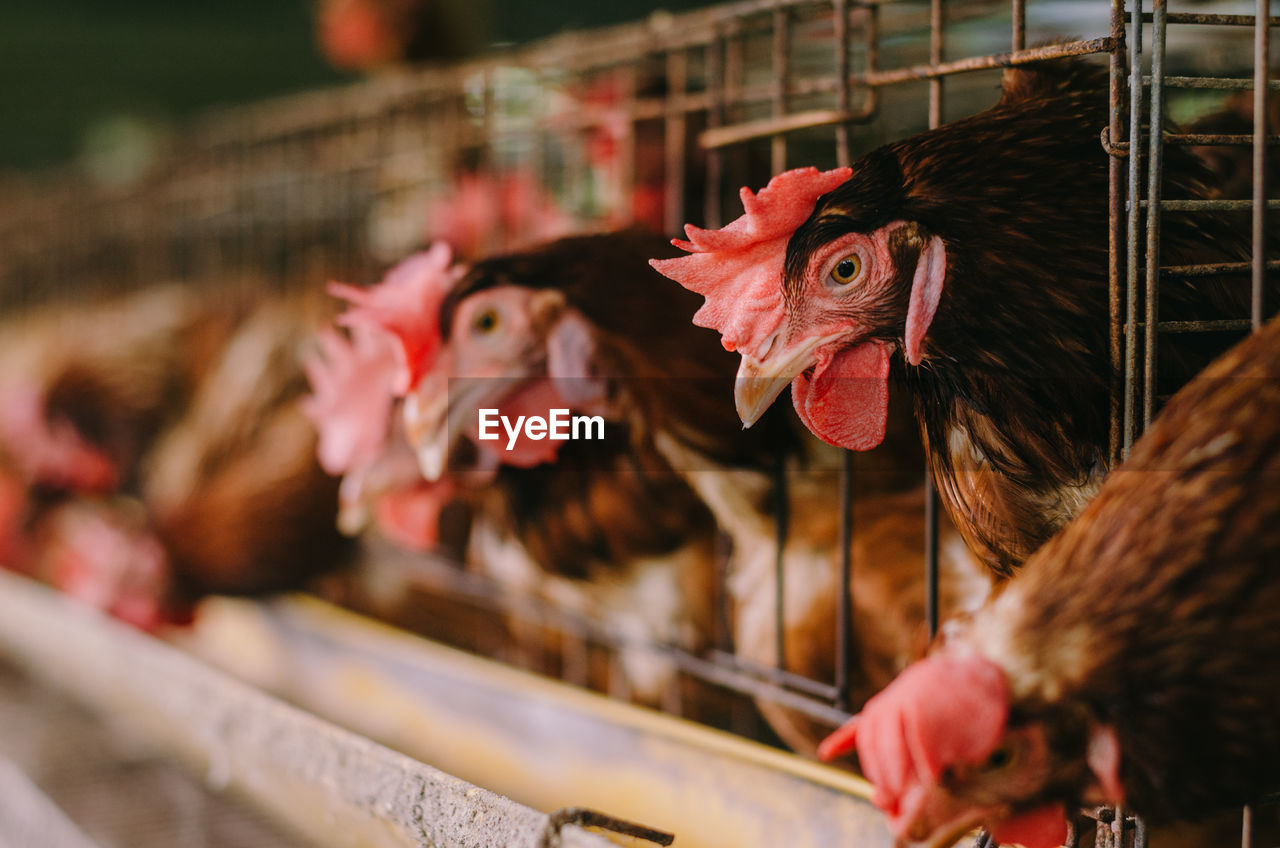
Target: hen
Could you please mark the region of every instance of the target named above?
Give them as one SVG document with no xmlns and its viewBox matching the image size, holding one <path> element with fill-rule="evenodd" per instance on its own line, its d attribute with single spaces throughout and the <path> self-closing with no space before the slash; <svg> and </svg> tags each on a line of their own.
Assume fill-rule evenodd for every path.
<svg viewBox="0 0 1280 848">
<path fill-rule="evenodd" d="M 749 426 L 790 382 L 796 411 L 810 430 L 834 445 L 870 450 L 883 439 L 890 371 L 901 371 L 914 399 L 932 474 L 945 506 L 966 540 L 999 576 L 1007 576 L 1091 498 L 1109 469 L 1108 164 L 1097 139 L 1108 118 L 1106 71 L 1075 59 L 1008 70 L 1000 102 L 983 113 L 874 150 L 849 169 L 791 171 L 778 176 L 757 195 L 742 191 L 747 214 L 718 232 L 688 227 L 687 257 L 653 263 L 661 272 L 708 298 L 694 322 L 720 331 L 725 347 L 743 354 L 735 391 L 740 417 Z M 1162 265 L 1247 259 L 1248 241 L 1226 217 L 1169 213 L 1163 224 Z M 1240 318 L 1249 314 L 1247 281 L 1237 278 L 1163 279 L 1159 308 L 1162 320 Z M 1220 334 L 1184 336 L 1176 342 L 1166 332 L 1159 351 L 1161 394 L 1171 393 L 1227 346 Z M 1166 197 L 1206 197 L 1203 165 L 1194 155 L 1173 146 L 1165 153 Z"/>
<path fill-rule="evenodd" d="M 717 524 L 658 445 L 663 434 L 707 467 L 738 466 L 768 469 L 791 439 L 769 425 L 743 433 L 726 398 L 734 365 L 708 335 L 672 318 L 691 307 L 690 294 L 662 285 L 642 260 L 665 245 L 661 238 L 626 232 L 564 239 L 475 264 L 450 292 L 438 314 L 443 346 L 405 404 L 409 434 L 429 479 L 475 467 L 497 473 L 492 483 L 468 494 L 476 513 L 470 557 L 505 585 L 553 600 L 621 633 L 631 646 L 622 653 L 623 672 L 638 699 L 653 701 L 675 669 L 643 645 L 666 642 L 694 650 L 710 637 Z M 494 409 L 512 419 L 560 408 L 606 420 L 602 438 L 558 441 L 548 438 L 480 439 L 479 409 Z"/>
<path fill-rule="evenodd" d="M 6 402 L 0 438 L 0 510 L 0 552 L 10 564 L 145 629 L 188 618 L 193 601 L 208 592 L 254 593 L 296 587 L 303 578 L 337 564 L 344 547 L 331 530 L 336 506 L 335 487 L 314 463 L 314 433 L 298 408 L 304 383 L 297 356 L 308 325 L 306 303 L 221 294 L 215 297 L 173 285 L 65 309 L 39 309 L 17 319 L 0 350 L 0 392 Z"/>
<path fill-rule="evenodd" d="M 209 593 L 254 594 L 299 587 L 306 578 L 340 565 L 348 546 L 336 528 L 337 482 L 324 473 L 316 459 L 316 433 L 302 409 L 306 383 L 301 362 L 301 351 L 312 330 L 305 299 L 277 299 L 261 302 L 219 352 L 180 419 L 166 431 L 144 463 L 140 488 L 150 524 L 166 550 L 178 594 L 189 597 Z"/>
<path fill-rule="evenodd" d="M 999 597 L 929 658 L 912 667 L 823 745 L 822 754 L 831 758 L 854 748 L 895 833 L 936 846 L 949 845 L 971 826 L 985 823 L 999 840 L 1039 848 L 1059 845 L 1066 832 L 1064 810 L 1083 803 L 1118 803 L 1154 821 L 1196 817 L 1253 801 L 1280 784 L 1280 678 L 1274 666 L 1280 651 L 1280 571 L 1280 323 L 1279 318 L 1238 345 L 1175 396 L 1094 499 L 1067 528 L 1038 551 Z"/>
<path fill-rule="evenodd" d="M 243 314 L 244 304 L 237 298 L 211 299 L 177 285 L 158 287 L 106 300 L 36 308 L 7 321 L 0 349 L 0 454 L 6 454 L 13 469 L 29 484 L 53 491 L 107 491 L 134 483 L 139 461 L 158 433 L 178 415 L 205 367 Z"/>
</svg>

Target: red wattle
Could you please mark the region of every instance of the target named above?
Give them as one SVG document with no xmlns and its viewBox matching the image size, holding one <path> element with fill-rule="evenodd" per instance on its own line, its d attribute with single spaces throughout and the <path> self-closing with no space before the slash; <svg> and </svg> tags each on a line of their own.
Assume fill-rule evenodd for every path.
<svg viewBox="0 0 1280 848">
<path fill-rule="evenodd" d="M 408 550 L 417 551 L 430 551 L 439 544 L 439 521 L 442 511 L 454 496 L 454 488 L 448 477 L 436 483 L 422 482 L 410 488 L 398 489 L 383 494 L 378 500 L 375 508 L 379 527 L 390 540 Z"/>
<path fill-rule="evenodd" d="M 793 403 L 798 415 L 811 432 L 831 445 L 859 451 L 871 450 L 883 441 L 887 424 L 888 398 L 889 346 L 879 342 L 869 341 L 837 354 L 825 367 L 819 366 L 811 378 L 803 374 L 792 382 Z"/>
<path fill-rule="evenodd" d="M 552 408 L 568 409 L 570 405 L 559 395 L 550 379 L 540 379 L 520 389 L 499 403 L 500 415 L 505 416 L 513 426 L 520 416 L 528 417 L 538 416 L 548 420 Z M 502 464 L 514 467 L 527 468 L 554 461 L 564 441 L 550 439 L 549 435 L 541 439 L 531 439 L 524 434 L 523 427 L 512 448 L 507 450 L 509 436 L 504 425 L 497 428 L 500 440 L 490 445 Z"/>
<path fill-rule="evenodd" d="M 1064 844 L 1068 835 L 1068 827 L 1063 804 L 1049 804 L 1005 821 L 992 830 L 992 835 L 999 844 L 1019 844 L 1029 848 L 1058 848 Z"/>
</svg>

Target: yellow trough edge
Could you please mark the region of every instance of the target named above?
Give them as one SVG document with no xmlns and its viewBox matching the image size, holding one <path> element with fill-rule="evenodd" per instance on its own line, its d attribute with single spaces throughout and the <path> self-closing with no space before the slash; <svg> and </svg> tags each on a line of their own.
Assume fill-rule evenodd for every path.
<svg viewBox="0 0 1280 848">
<path fill-rule="evenodd" d="M 618 843 L 572 824 L 554 829 L 552 817 L 413 760 L 269 696 L 213 668 L 169 644 L 136 631 L 26 579 L 0 572 L 0 654 L 33 676 L 60 689 L 203 774 L 209 788 L 237 793 L 324 848 L 427 848 L 601 848 Z"/>
<path fill-rule="evenodd" d="M 582 805 L 675 833 L 677 847 L 722 848 L 849 846 L 871 848 L 894 844 L 879 812 L 869 804 L 870 786 L 860 778 L 732 735 L 613 700 L 435 643 L 309 597 L 293 596 L 268 605 L 218 598 L 202 605 L 196 628 L 180 642 L 186 649 L 313 712 L 439 768 L 541 810 Z"/>
</svg>

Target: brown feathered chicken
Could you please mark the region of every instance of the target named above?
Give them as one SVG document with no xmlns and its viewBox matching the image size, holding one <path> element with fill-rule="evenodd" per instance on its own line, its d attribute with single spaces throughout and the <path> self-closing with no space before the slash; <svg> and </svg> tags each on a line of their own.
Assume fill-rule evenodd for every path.
<svg viewBox="0 0 1280 848">
<path fill-rule="evenodd" d="M 693 649 L 705 643 L 711 631 L 716 522 L 656 443 L 662 433 L 709 467 L 749 466 L 767 469 L 791 440 L 770 425 L 743 433 L 727 400 L 734 364 L 709 335 L 673 319 L 692 306 L 690 295 L 663 283 L 643 262 L 648 253 L 665 247 L 662 239 L 633 232 L 565 239 L 474 264 L 450 292 L 438 316 L 442 346 L 406 403 L 408 430 L 428 478 L 479 466 L 496 474 L 492 482 L 467 496 L 476 511 L 470 558 L 505 585 L 553 600 L 618 633 L 629 643 L 622 655 L 622 671 L 636 697 L 653 702 L 675 669 L 644 643 L 670 643 Z M 512 439 L 494 422 L 499 439 L 481 439 L 479 410 L 492 409 L 509 418 L 546 415 L 556 408 L 601 418 L 605 426 L 590 439 L 562 440 L 525 435 Z"/>
<path fill-rule="evenodd" d="M 267 299 L 255 309 L 221 351 L 200 384 L 188 408 L 151 451 L 144 466 L 140 495 L 152 527 L 168 555 L 176 591 L 192 597 L 208 593 L 255 594 L 299 587 L 305 579 L 339 565 L 349 547 L 336 527 L 338 482 L 323 472 L 316 459 L 316 432 L 302 409 L 307 385 L 300 359 L 312 329 L 305 299 Z"/>
<path fill-rule="evenodd" d="M 788 171 L 756 195 L 744 190 L 745 216 L 717 232 L 688 227 L 690 256 L 653 263 L 665 274 L 708 298 L 694 321 L 721 331 L 725 347 L 743 354 L 735 391 L 740 416 L 749 426 L 790 382 L 796 411 L 811 431 L 831 443 L 863 451 L 883 438 L 889 373 L 899 369 L 913 394 L 934 480 L 949 513 L 971 547 L 1000 575 L 1007 576 L 1087 502 L 1109 469 L 1109 405 L 1107 161 L 1097 139 L 1108 118 L 1106 70 L 1074 59 L 1006 71 L 1003 97 L 984 113 L 874 150 L 849 169 Z M 1227 218 L 1169 213 L 1162 224 L 1162 265 L 1244 260 L 1250 254 L 1242 233 Z M 1247 280 L 1225 278 L 1163 279 L 1159 307 L 1163 320 L 1238 318 L 1248 315 Z M 1161 394 L 1170 393 L 1230 343 L 1220 336 L 1165 336 L 1159 351 Z M 1165 155 L 1166 197 L 1206 196 L 1203 164 L 1187 151 L 1171 146 Z"/>
<path fill-rule="evenodd" d="M 156 435 L 181 412 L 206 366 L 244 313 L 243 298 L 210 298 L 173 284 L 105 300 L 42 306 L 7 321 L 0 344 L 0 452 L 28 484 L 54 491 L 108 491 L 135 483 L 138 463 Z"/>
<path fill-rule="evenodd" d="M 303 302 L 206 295 L 176 287 L 164 287 L 71 309 L 38 311 L 21 318 L 0 347 L 0 391 L 9 403 L 0 436 L 9 470 L 0 474 L 13 494 L 0 491 L 0 548 L 7 548 L 13 565 L 144 629 L 187 620 L 194 600 L 209 592 L 254 593 L 296 587 L 305 577 L 333 566 L 344 550 L 333 526 L 337 486 L 315 465 L 315 434 L 299 407 L 305 385 L 298 357 L 309 319 Z"/>
<path fill-rule="evenodd" d="M 1280 785 L 1280 678 L 1275 669 L 1280 649 L 1280 403 L 1280 319 L 1237 346 L 1176 395 L 1089 505 L 1067 528 L 1038 551 L 1004 592 L 931 657 L 912 667 L 823 745 L 829 758 L 856 747 L 862 768 L 877 789 L 874 798 L 898 835 L 942 847 L 981 822 L 1000 840 L 1040 848 L 1059 845 L 1066 834 L 1064 811 L 1082 803 L 1118 803 L 1154 821 L 1199 817 L 1253 801 Z"/>
</svg>

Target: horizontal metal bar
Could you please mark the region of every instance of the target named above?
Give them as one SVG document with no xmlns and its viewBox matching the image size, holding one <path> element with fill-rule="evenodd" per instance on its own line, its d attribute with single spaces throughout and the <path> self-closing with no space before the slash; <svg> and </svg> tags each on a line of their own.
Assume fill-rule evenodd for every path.
<svg viewBox="0 0 1280 848">
<path fill-rule="evenodd" d="M 463 571 L 444 561 L 432 557 L 408 556 L 389 550 L 383 552 L 370 567 L 394 570 L 399 579 L 411 581 L 425 588 L 446 593 L 455 598 L 472 600 L 492 610 L 534 621 L 548 622 L 597 644 L 617 649 L 641 647 L 665 659 L 684 672 L 713 684 L 755 698 L 761 698 L 796 709 L 815 719 L 838 724 L 847 719 L 850 714 L 783 687 L 789 686 L 829 701 L 832 690 L 820 682 L 789 673 L 786 682 L 761 679 L 754 668 L 744 672 L 745 664 L 739 659 L 730 667 L 720 665 L 723 654 L 716 656 L 714 661 L 701 658 L 673 645 L 654 644 L 634 645 L 624 636 L 587 617 L 534 597 L 511 595 L 481 575 Z"/>
<path fill-rule="evenodd" d="M 1221 274 L 1248 273 L 1252 272 L 1252 263 L 1248 261 L 1193 265 L 1167 266 L 1160 269 L 1160 275 L 1173 278 L 1190 278 L 1221 275 Z M 1280 270 L 1280 260 L 1267 261 L 1266 266 L 1268 270 Z"/>
<path fill-rule="evenodd" d="M 1252 90 L 1254 86 L 1253 78 L 1202 77 L 1166 76 L 1163 81 L 1164 87 L 1187 89 L 1240 90 Z M 1272 80 L 1268 84 L 1270 90 L 1280 90 L 1280 80 Z M 1148 87 L 1151 83 L 1151 76 L 1143 76 L 1143 85 Z"/>
<path fill-rule="evenodd" d="M 709 149 L 722 147 L 759 138 L 769 137 L 800 130 L 842 124 L 865 119 L 867 115 L 857 112 L 834 110 L 812 110 L 709 129 L 700 134 L 699 139 L 702 146 Z"/>
<path fill-rule="evenodd" d="M 934 65 L 928 64 L 893 70 L 879 71 L 853 76 L 850 81 L 857 85 L 880 86 L 915 80 L 930 79 L 965 72 L 1004 67 L 1011 67 L 1049 59 L 1109 52 L 1114 48 L 1114 40 L 1108 37 L 1089 40 L 1066 42 L 1004 53 L 963 59 Z"/>
<path fill-rule="evenodd" d="M 788 687 L 812 696 L 833 702 L 838 694 L 836 687 L 801 675 L 771 666 L 763 665 L 724 651 L 714 650 L 708 653 L 712 661 L 732 667 L 747 674 L 753 675 L 775 684 Z"/>
<path fill-rule="evenodd" d="M 1254 136 L 1240 135 L 1225 135 L 1221 133 L 1193 132 L 1166 132 L 1164 138 L 1166 145 L 1206 145 L 1227 147 L 1232 146 L 1238 146 L 1242 147 L 1252 145 Z M 1129 141 L 1122 141 L 1109 146 L 1111 150 L 1123 154 L 1129 154 Z M 1267 145 L 1280 145 L 1280 136 L 1267 136 Z"/>
<path fill-rule="evenodd" d="M 1166 17 L 1167 22 L 1173 24 L 1193 24 L 1254 27 L 1255 23 L 1255 15 L 1181 13 L 1167 12 Z M 1144 23 L 1153 23 L 1154 15 L 1150 12 L 1143 12 L 1142 19 Z M 1270 26 L 1280 26 L 1280 17 L 1269 17 Z M 1130 14 L 1126 11 L 1126 18 Z"/>
<path fill-rule="evenodd" d="M 1247 319 L 1220 319 L 1218 320 L 1162 321 L 1157 324 L 1157 329 L 1162 332 L 1202 332 L 1240 330 L 1248 330 L 1251 326 L 1251 321 Z"/>
<path fill-rule="evenodd" d="M 1231 200 L 1223 199 L 1201 200 L 1174 200 L 1162 199 L 1159 206 L 1166 211 L 1182 211 L 1186 212 L 1209 211 L 1247 211 L 1253 209 L 1253 203 L 1252 199 Z M 1265 206 L 1269 209 L 1280 209 L 1280 199 L 1268 199 Z M 1148 207 L 1149 201 L 1142 200 L 1139 205 L 1144 209 Z"/>
<path fill-rule="evenodd" d="M 1163 139 L 1165 144 L 1196 145 L 1232 146 L 1238 145 L 1243 146 L 1253 144 L 1253 136 L 1246 134 L 1215 134 L 1193 133 L 1165 133 Z M 1265 142 L 1270 145 L 1280 144 L 1280 135 L 1268 135 Z"/>
<path fill-rule="evenodd" d="M 1185 146 L 1198 145 L 1221 146 L 1252 146 L 1254 136 L 1246 134 L 1165 133 L 1162 137 L 1164 144 Z M 1128 141 L 1111 144 L 1109 128 L 1104 128 L 1102 133 L 1104 146 L 1111 155 L 1126 156 L 1130 146 Z M 1267 145 L 1280 145 L 1280 135 L 1271 135 L 1266 138 Z"/>
<path fill-rule="evenodd" d="M 852 717 L 850 713 L 830 705 L 760 680 L 729 667 L 686 654 L 676 659 L 679 665 L 706 681 L 787 707 L 818 721 L 830 724 L 833 728 L 842 724 Z"/>
<path fill-rule="evenodd" d="M 1250 319 L 1220 319 L 1216 320 L 1162 321 L 1156 324 L 1157 331 L 1175 333 L 1208 332 L 1239 330 L 1249 330 L 1252 325 Z M 1146 322 L 1136 322 L 1135 327 L 1139 330 L 1145 330 Z"/>
</svg>

